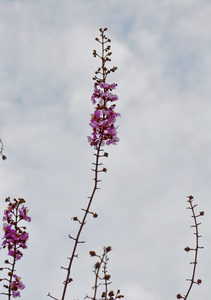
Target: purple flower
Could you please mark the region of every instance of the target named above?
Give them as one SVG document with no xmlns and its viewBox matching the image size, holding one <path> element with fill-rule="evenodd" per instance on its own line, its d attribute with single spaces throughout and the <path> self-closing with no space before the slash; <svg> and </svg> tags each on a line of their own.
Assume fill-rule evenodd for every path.
<svg viewBox="0 0 211 300">
<path fill-rule="evenodd" d="M 31 222 L 31 218 L 27 216 L 28 210 L 26 206 L 25 208 L 24 204 L 19 210 L 19 212 L 20 218 L 25 220 L 29 222 Z"/>
<path fill-rule="evenodd" d="M 114 125 L 116 118 L 120 116 L 120 114 L 114 111 L 116 105 L 112 104 L 110 107 L 108 106 L 109 102 L 113 102 L 118 100 L 118 96 L 113 94 L 111 91 L 116 88 L 116 83 L 110 84 L 102 82 L 97 86 L 94 88 L 94 92 L 91 98 L 93 104 L 98 104 L 95 108 L 94 114 L 91 115 L 92 117 L 89 124 L 93 130 L 91 136 L 88 136 L 88 141 L 92 147 L 93 145 L 97 149 L 101 144 L 102 146 L 106 143 L 108 145 L 112 144 L 116 144 L 119 140 L 117 136 L 117 129 Z M 103 89 L 104 90 L 100 90 L 100 88 Z"/>
<path fill-rule="evenodd" d="M 117 84 L 114 83 L 109 85 L 110 84 L 102 82 L 99 84 L 101 88 L 108 89 L 112 90 L 116 88 Z"/>
<path fill-rule="evenodd" d="M 10 286 L 12 293 L 13 297 L 15 298 L 20 297 L 20 294 L 19 289 L 22 290 L 26 287 L 25 286 L 20 280 L 21 278 L 14 274 L 13 273 L 13 278 L 14 276 L 15 280 L 11 282 Z"/>
<path fill-rule="evenodd" d="M 3 221 L 7 221 L 3 224 L 4 235 L 2 244 L 4 248 L 7 247 L 8 251 L 8 255 L 15 257 L 16 260 L 19 260 L 23 255 L 23 254 L 20 250 L 20 248 L 24 249 L 28 247 L 27 246 L 26 243 L 29 237 L 28 233 L 24 231 L 20 228 L 18 226 L 18 222 L 22 220 L 29 221 L 30 223 L 31 219 L 28 215 L 27 217 L 28 208 L 23 205 L 18 210 L 17 202 L 13 203 L 9 202 L 8 209 L 4 211 Z M 15 216 L 13 221 L 12 217 L 16 215 L 16 219 Z"/>
<path fill-rule="evenodd" d="M 26 227 L 21 225 L 19 227 L 19 223 L 25 221 L 30 222 L 31 218 L 27 215 L 28 211 L 27 207 L 22 204 L 26 202 L 23 198 L 15 199 L 11 203 L 10 198 L 6 198 L 5 202 L 9 202 L 7 209 L 4 211 L 3 222 L 4 220 L 3 227 L 4 233 L 2 245 L 3 245 L 3 248 L 7 248 L 8 252 L 8 255 L 13 257 L 12 263 L 7 260 L 4 262 L 12 265 L 11 270 L 12 271 L 8 273 L 10 285 L 9 287 L 5 285 L 6 288 L 8 288 L 8 295 L 12 294 L 14 298 L 20 297 L 20 290 L 24 289 L 25 285 L 20 281 L 21 278 L 14 274 L 15 267 L 16 261 L 21 259 L 23 255 L 22 250 L 27 248 L 26 243 L 30 235 L 25 231 Z"/>
</svg>

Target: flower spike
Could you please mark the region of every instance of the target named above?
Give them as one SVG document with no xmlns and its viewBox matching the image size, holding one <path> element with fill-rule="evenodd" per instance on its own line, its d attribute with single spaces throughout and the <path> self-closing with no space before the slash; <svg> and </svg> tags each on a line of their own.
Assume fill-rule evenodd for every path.
<svg viewBox="0 0 211 300">
<path fill-rule="evenodd" d="M 8 208 L 4 211 L 3 222 L 3 227 L 4 233 L 2 246 L 8 250 L 8 255 L 12 257 L 12 262 L 5 260 L 5 264 L 10 266 L 5 268 L 0 268 L 0 271 L 9 270 L 8 275 L 9 279 L 4 278 L 0 280 L 5 280 L 8 282 L 3 286 L 7 289 L 7 293 L 0 293 L 8 296 L 8 300 L 10 300 L 12 295 L 13 298 L 20 297 L 20 290 L 24 290 L 25 286 L 22 282 L 20 277 L 15 274 L 15 268 L 16 262 L 22 258 L 23 254 L 22 250 L 27 248 L 26 244 L 29 236 L 25 230 L 25 226 L 20 226 L 19 222 L 25 221 L 30 222 L 31 218 L 27 215 L 28 211 L 27 207 L 22 204 L 26 202 L 23 198 L 15 199 L 14 198 L 12 202 L 9 197 L 5 199 L 5 202 L 8 202 Z"/>
<path fill-rule="evenodd" d="M 96 37 L 96 41 L 100 43 L 102 47 L 102 55 L 97 54 L 96 50 L 93 51 L 94 57 L 98 56 L 101 60 L 101 67 L 99 67 L 95 73 L 96 75 L 101 74 L 102 78 L 96 76 L 93 78 L 95 81 L 94 87 L 94 91 L 91 98 L 93 105 L 96 105 L 94 113 L 91 116 L 90 125 L 93 129 L 91 136 L 88 136 L 88 141 L 95 149 L 99 149 L 101 146 L 113 144 L 116 145 L 119 140 L 117 136 L 117 128 L 114 123 L 116 122 L 116 118 L 121 116 L 120 113 L 116 113 L 115 110 L 116 104 L 114 103 L 118 100 L 118 96 L 112 92 L 116 88 L 117 84 L 113 83 L 109 85 L 106 81 L 107 76 L 111 72 L 115 72 L 117 68 L 115 67 L 107 70 L 106 63 L 111 60 L 110 57 L 112 53 L 110 50 L 111 46 L 109 44 L 106 48 L 104 44 L 112 42 L 106 37 L 104 33 L 108 28 L 101 29 L 100 30 L 101 41 Z"/>
</svg>

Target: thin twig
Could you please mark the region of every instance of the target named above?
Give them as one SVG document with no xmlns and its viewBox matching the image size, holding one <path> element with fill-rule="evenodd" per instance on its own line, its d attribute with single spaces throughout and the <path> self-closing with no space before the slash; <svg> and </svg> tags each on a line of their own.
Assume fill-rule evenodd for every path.
<svg viewBox="0 0 211 300">
<path fill-rule="evenodd" d="M 202 211 L 197 215 L 195 214 L 195 210 L 194 210 L 197 205 L 193 205 L 193 196 L 188 196 L 188 198 L 187 202 L 189 203 L 190 207 L 186 207 L 192 211 L 192 216 L 194 220 L 194 225 L 190 226 L 195 228 L 195 233 L 194 231 L 195 238 L 196 236 L 195 243 L 196 243 L 195 248 L 191 248 L 187 246 L 184 250 L 187 252 L 191 251 L 191 250 L 195 251 L 194 261 L 190 263 L 193 264 L 193 268 L 192 275 L 191 279 L 187 279 L 187 281 L 190 281 L 190 283 L 189 287 L 185 296 L 181 296 L 181 294 L 179 294 L 177 295 L 177 299 L 182 299 L 187 300 L 189 294 L 192 288 L 193 284 L 201 284 L 202 280 L 201 279 L 195 280 L 196 267 L 198 262 L 197 260 L 198 258 L 198 250 L 205 248 L 199 246 L 199 239 L 201 236 L 200 237 L 198 230 L 198 226 L 202 223 L 198 223 L 197 220 L 197 218 L 204 215 L 204 212 Z"/>
</svg>

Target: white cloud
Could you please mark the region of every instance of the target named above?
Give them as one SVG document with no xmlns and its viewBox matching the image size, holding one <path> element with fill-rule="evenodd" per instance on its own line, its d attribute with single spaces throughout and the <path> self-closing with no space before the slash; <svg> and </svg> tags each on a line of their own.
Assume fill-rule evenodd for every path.
<svg viewBox="0 0 211 300">
<path fill-rule="evenodd" d="M 95 38 L 99 27 L 109 27 L 108 35 L 112 40 L 112 66 L 116 65 L 118 69 L 109 80 L 119 83 L 116 92 L 119 96 L 118 111 L 122 114 L 119 131 L 120 141 L 118 146 L 108 148 L 110 155 L 103 163 L 108 169 L 107 174 L 102 174 L 103 181 L 93 204 L 93 211 L 99 212 L 99 218 L 88 221 L 82 237 L 88 242 L 79 248 L 80 257 L 75 262 L 73 270 L 74 281 L 68 295 L 74 299 L 83 298 L 93 284 L 92 271 L 93 259 L 88 256 L 89 250 L 99 250 L 109 243 L 113 249 L 109 262 L 114 286 L 131 299 L 164 300 L 184 292 L 187 286 L 186 278 L 190 275 L 189 263 L 191 259 L 183 250 L 187 242 L 192 243 L 194 237 L 189 229 L 191 219 L 186 210 L 186 196 L 193 193 L 200 209 L 206 212 L 201 229 L 203 236 L 202 242 L 206 247 L 200 254 L 199 269 L 203 284 L 193 290 L 194 296 L 209 300 L 209 267 L 210 260 L 209 249 L 210 220 L 209 216 L 210 206 L 210 86 L 210 5 L 204 1 L 132 1 L 33 1 L 18 1 L 2 1 L 0 5 L 0 34 L 1 38 L 0 55 L 1 84 L 0 93 L 0 133 L 8 160 L 1 163 L 1 211 L 4 211 L 4 197 L 24 197 L 29 205 L 31 217 L 29 248 L 17 267 L 27 288 L 23 293 L 22 299 L 44 299 L 49 290 L 58 298 L 61 293 L 64 270 L 60 270 L 60 265 L 65 265 L 72 246 L 67 234 L 74 234 L 78 226 L 70 219 L 75 215 L 82 215 L 81 209 L 85 205 L 93 183 L 91 171 L 93 156 L 86 137 L 90 132 L 88 124 L 93 107 L 90 101 L 93 85 L 92 77 L 99 61 L 92 57 L 92 50 L 98 48 Z M 1 250 L 0 259 L 5 260 Z"/>
</svg>

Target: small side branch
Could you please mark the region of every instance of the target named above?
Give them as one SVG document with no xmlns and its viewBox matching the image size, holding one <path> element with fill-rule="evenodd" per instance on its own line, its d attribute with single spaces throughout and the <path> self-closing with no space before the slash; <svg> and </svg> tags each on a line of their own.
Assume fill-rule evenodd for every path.
<svg viewBox="0 0 211 300">
<path fill-rule="evenodd" d="M 50 292 L 46 295 L 55 300 L 60 300 L 57 298 L 53 297 L 50 293 Z"/>
<path fill-rule="evenodd" d="M 120 294 L 120 290 L 117 290 L 116 295 L 114 294 L 113 290 L 109 290 L 108 288 L 111 283 L 110 278 L 112 277 L 108 274 L 107 270 L 107 266 L 109 259 L 107 255 L 111 250 L 110 246 L 106 247 L 104 247 L 102 255 L 97 255 L 94 250 L 89 252 L 92 258 L 93 257 L 97 257 L 98 261 L 94 264 L 94 269 L 93 271 L 95 275 L 95 282 L 93 287 L 92 288 L 94 292 L 92 297 L 86 295 L 85 299 L 98 300 L 96 299 L 107 300 L 114 300 L 119 299 L 124 297 L 124 296 Z M 101 298 L 98 297 L 99 293 L 101 296 Z M 101 292 L 98 290 L 102 290 Z"/>
<path fill-rule="evenodd" d="M 193 205 L 193 196 L 188 196 L 188 198 L 187 202 L 189 203 L 189 207 L 186 208 L 189 209 L 190 209 L 192 213 L 192 217 L 194 221 L 194 225 L 190 226 L 191 227 L 195 228 L 195 232 L 193 233 L 195 236 L 196 237 L 195 242 L 195 248 L 191 248 L 187 246 L 187 247 L 183 249 L 187 252 L 192 251 L 190 250 L 195 251 L 194 260 L 194 261 L 189 264 L 192 264 L 193 266 L 192 277 L 189 279 L 185 279 L 188 281 L 190 281 L 190 284 L 188 289 L 185 295 L 183 297 L 181 294 L 177 294 L 177 299 L 182 299 L 187 300 L 189 294 L 192 288 L 193 284 L 197 284 L 198 285 L 202 283 L 202 280 L 200 279 L 195 280 L 196 267 L 198 262 L 197 260 L 198 258 L 198 251 L 199 249 L 203 249 L 205 247 L 199 246 L 199 239 L 201 236 L 198 232 L 198 226 L 202 223 L 198 222 L 197 223 L 197 218 L 203 216 L 204 216 L 204 212 L 202 210 L 197 216 L 195 213 L 195 207 L 198 206 L 197 204 Z"/>
</svg>

